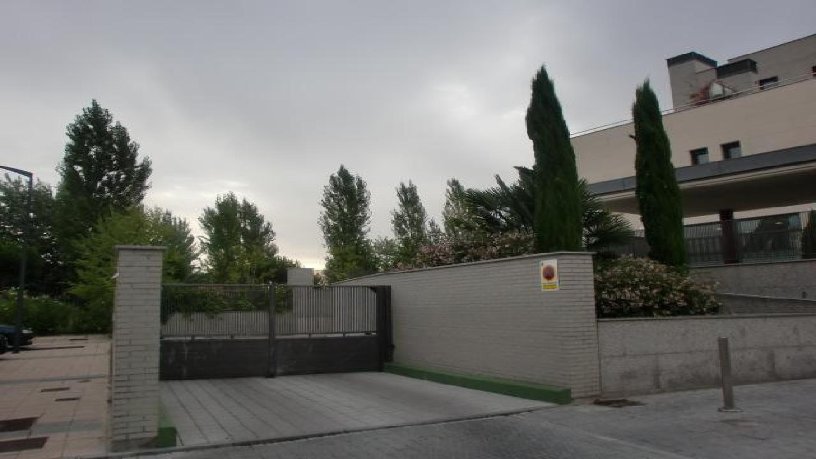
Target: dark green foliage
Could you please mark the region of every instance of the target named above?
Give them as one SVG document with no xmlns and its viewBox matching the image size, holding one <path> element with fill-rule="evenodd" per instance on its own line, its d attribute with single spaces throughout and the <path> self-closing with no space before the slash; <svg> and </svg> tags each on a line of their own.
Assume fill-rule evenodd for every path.
<svg viewBox="0 0 816 459">
<path fill-rule="evenodd" d="M 51 187 L 38 181 L 34 185 L 32 192 L 32 211 L 31 226 L 28 230 L 27 208 L 28 182 L 19 178 L 12 179 L 6 174 L 0 182 L 0 289 L 18 286 L 19 262 L 23 237 L 27 233 L 27 272 L 26 289 L 30 292 L 52 294 L 60 293 L 63 287 L 60 283 L 63 275 L 64 267 L 54 233 L 54 200 Z"/>
<path fill-rule="evenodd" d="M 650 248 L 649 257 L 661 263 L 680 268 L 686 266 L 686 257 L 683 226 L 683 211 L 680 191 L 676 181 L 675 171 L 671 161 L 671 153 L 670 142 L 663 126 L 662 119 L 657 99 L 647 80 L 636 90 L 636 99 L 632 109 L 633 113 L 637 150 L 635 163 L 636 175 L 636 194 L 638 201 L 646 239 Z"/>
<path fill-rule="evenodd" d="M 439 243 L 444 236 L 444 232 L 433 218 L 428 221 L 427 236 L 427 243 L 432 244 Z"/>
<path fill-rule="evenodd" d="M 535 183 L 534 218 L 535 247 L 538 252 L 567 251 L 581 251 L 581 203 L 575 157 L 560 104 L 556 96 L 553 83 L 548 76 L 546 70 L 542 65 L 532 82 L 532 94 L 526 117 L 528 137 L 532 140 L 535 156 L 533 171 Z"/>
<path fill-rule="evenodd" d="M 579 184 L 582 198 L 582 224 L 583 228 L 582 245 L 586 251 L 594 252 L 603 257 L 613 256 L 610 250 L 615 246 L 621 245 L 629 242 L 633 236 L 632 228 L 628 221 L 620 215 L 611 212 L 604 208 L 599 198 L 590 192 L 587 182 L 582 179 Z"/>
<path fill-rule="evenodd" d="M 79 309 L 73 305 L 53 299 L 44 295 L 32 295 L 25 293 L 24 325 L 29 328 L 38 336 L 48 335 L 85 332 L 90 330 L 83 329 Z M 13 325 L 16 307 L 16 289 L 10 289 L 5 291 L 0 291 L 0 323 Z"/>
<path fill-rule="evenodd" d="M 56 196 L 56 220 L 57 236 L 70 261 L 76 257 L 72 243 L 88 235 L 98 221 L 114 212 L 121 212 L 141 203 L 149 186 L 148 179 L 151 173 L 151 164 L 149 159 L 138 160 L 139 145 L 130 139 L 127 129 L 118 122 L 114 124 L 111 113 L 93 100 L 90 107 L 85 108 L 67 128 L 68 141 L 65 148 L 65 155 L 58 169 L 61 177 Z"/>
<path fill-rule="evenodd" d="M 202 238 L 202 248 L 207 257 L 206 265 L 209 282 L 219 283 L 242 283 L 247 284 L 285 281 L 286 268 L 291 267 L 297 263 L 277 255 L 278 250 L 274 242 L 275 234 L 270 223 L 259 212 L 256 206 L 245 199 L 240 200 L 231 192 L 225 195 L 217 197 L 214 207 L 204 209 L 203 215 L 198 220 L 205 234 Z"/>
<path fill-rule="evenodd" d="M 807 259 L 816 258 L 816 210 L 811 210 L 808 215 L 808 221 L 803 230 L 801 238 L 802 257 Z"/>
<path fill-rule="evenodd" d="M 410 180 L 408 186 L 401 182 L 397 189 L 398 209 L 392 211 L 392 226 L 398 249 L 396 264 L 408 264 L 415 260 L 420 247 L 427 242 L 427 234 L 426 225 L 427 217 L 416 187 Z"/>
<path fill-rule="evenodd" d="M 396 240 L 388 237 L 378 237 L 373 241 L 372 246 L 373 253 L 377 270 L 384 272 L 397 268 L 399 263 L 400 249 L 399 245 Z"/>
<path fill-rule="evenodd" d="M 321 204 L 323 211 L 319 220 L 328 254 L 325 271 L 329 283 L 370 273 L 376 271 L 376 263 L 367 234 L 369 229 L 370 215 L 369 204 L 370 196 L 365 183 L 359 176 L 352 175 L 342 164 L 337 173 L 330 176 L 329 183 L 324 189 Z"/>
<path fill-rule="evenodd" d="M 81 325 L 87 332 L 109 332 L 115 285 L 115 245 L 149 245 L 166 247 L 163 268 L 163 280 L 167 282 L 179 282 L 185 280 L 193 270 L 192 262 L 197 258 L 194 240 L 185 221 L 173 217 L 169 212 L 159 209 L 144 210 L 140 206 L 124 212 L 114 214 L 100 221 L 93 232 L 76 243 L 76 279 L 72 283 L 68 293 L 81 300 Z"/>
<path fill-rule="evenodd" d="M 653 317 L 687 315 L 716 314 L 720 305 L 714 297 L 710 286 L 696 283 L 684 272 L 649 259 L 624 257 L 618 259 L 604 261 L 595 265 L 595 299 L 598 318 L 625 317 Z"/>
<path fill-rule="evenodd" d="M 464 197 L 465 189 L 457 179 L 453 178 L 447 181 L 446 200 L 442 213 L 443 227 L 446 236 L 451 237 L 461 237 L 468 233 L 471 226 Z"/>
<path fill-rule="evenodd" d="M 463 192 L 465 206 L 478 233 L 531 233 L 534 222 L 535 181 L 533 171 L 523 167 L 516 167 L 520 179 L 509 186 L 497 175 L 497 186 L 483 190 L 468 189 Z M 628 222 L 620 216 L 610 212 L 603 207 L 598 198 L 590 193 L 587 183 L 581 179 L 578 184 L 581 199 L 582 249 L 602 254 L 615 246 L 627 242 L 632 236 L 632 231 Z"/>
<path fill-rule="evenodd" d="M 161 300 L 161 322 L 165 324 L 172 314 L 176 313 L 188 316 L 194 313 L 202 313 L 212 316 L 227 311 L 240 311 L 269 310 L 270 300 L 268 289 L 255 286 L 231 285 L 182 284 L 166 284 L 162 287 Z"/>
</svg>

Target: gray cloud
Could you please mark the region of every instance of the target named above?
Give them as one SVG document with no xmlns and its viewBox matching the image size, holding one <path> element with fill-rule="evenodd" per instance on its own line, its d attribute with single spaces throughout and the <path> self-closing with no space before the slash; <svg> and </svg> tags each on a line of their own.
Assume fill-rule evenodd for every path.
<svg viewBox="0 0 816 459">
<path fill-rule="evenodd" d="M 0 5 L 0 122 L 5 128 L 0 139 L 1 161 L 34 170 L 42 179 L 56 184 L 55 168 L 63 153 L 65 125 L 94 97 L 113 112 L 155 164 L 149 203 L 166 207 L 194 222 L 202 208 L 212 203 L 216 195 L 231 190 L 256 202 L 275 228 L 282 252 L 317 267 L 325 254 L 317 223 L 322 187 L 341 162 L 364 178 L 372 191 L 373 234 L 388 234 L 396 184 L 412 178 L 432 216 L 441 210 L 446 179 L 456 176 L 469 186 L 488 186 L 496 172 L 511 177 L 513 165 L 532 164 L 532 154 L 523 119 L 529 96 L 529 80 L 539 65 L 546 63 L 556 85 L 570 128 L 575 131 L 627 118 L 635 86 L 648 76 L 661 92 L 661 103 L 669 105 L 664 58 L 694 49 L 718 60 L 810 34 L 816 6 L 812 1 L 782 1 L 766 6 L 737 2 L 572 2 L 322 2 L 27 2 Z"/>
</svg>

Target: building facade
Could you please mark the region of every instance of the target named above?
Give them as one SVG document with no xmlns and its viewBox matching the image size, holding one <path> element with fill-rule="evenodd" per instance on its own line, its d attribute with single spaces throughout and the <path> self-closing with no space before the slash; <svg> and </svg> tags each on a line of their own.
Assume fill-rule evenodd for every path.
<svg viewBox="0 0 816 459">
<path fill-rule="evenodd" d="M 723 65 L 695 51 L 667 59 L 674 107 L 666 112 L 663 121 L 672 146 L 672 159 L 683 198 L 685 223 L 726 222 L 741 218 L 794 214 L 813 209 L 816 202 L 816 34 L 763 50 L 730 59 Z M 634 125 L 630 122 L 581 133 L 572 138 L 579 174 L 589 182 L 591 190 L 599 196 L 611 210 L 625 214 L 639 227 L 638 205 L 635 196 L 635 158 Z M 802 226 L 806 223 L 800 218 L 796 225 Z"/>
</svg>

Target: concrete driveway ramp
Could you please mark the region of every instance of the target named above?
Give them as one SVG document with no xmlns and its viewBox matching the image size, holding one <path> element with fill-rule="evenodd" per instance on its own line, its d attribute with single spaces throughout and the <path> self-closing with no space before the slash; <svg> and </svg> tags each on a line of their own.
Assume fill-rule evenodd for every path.
<svg viewBox="0 0 816 459">
<path fill-rule="evenodd" d="M 166 381 L 161 383 L 162 402 L 178 432 L 180 445 L 193 445 L 287 438 L 462 419 L 531 410 L 555 405 L 544 402 L 529 400 L 377 372 L 292 376 L 273 378 L 251 378 L 208 380 Z"/>
</svg>

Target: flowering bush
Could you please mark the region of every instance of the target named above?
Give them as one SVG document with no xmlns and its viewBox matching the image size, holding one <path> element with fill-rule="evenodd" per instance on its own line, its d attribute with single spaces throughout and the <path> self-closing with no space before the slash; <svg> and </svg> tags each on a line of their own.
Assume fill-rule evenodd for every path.
<svg viewBox="0 0 816 459">
<path fill-rule="evenodd" d="M 696 283 L 685 274 L 650 259 L 642 258 L 623 257 L 618 259 L 603 262 L 596 265 L 595 280 L 595 299 L 598 318 L 623 317 L 649 317 L 714 314 L 721 304 L 713 298 L 711 286 Z"/>
<path fill-rule="evenodd" d="M 533 253 L 533 238 L 531 234 L 524 232 L 508 232 L 504 233 L 486 234 L 470 239 L 464 239 L 443 237 L 437 243 L 422 245 L 413 266 L 399 268 L 429 267 L 503 258 Z"/>
</svg>

